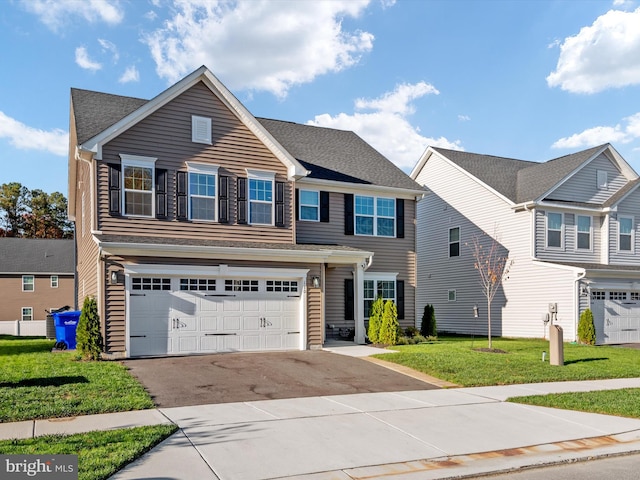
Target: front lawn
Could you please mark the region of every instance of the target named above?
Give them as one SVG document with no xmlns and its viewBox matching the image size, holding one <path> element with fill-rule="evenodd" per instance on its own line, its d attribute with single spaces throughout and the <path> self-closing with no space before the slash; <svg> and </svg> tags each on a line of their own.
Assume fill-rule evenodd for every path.
<svg viewBox="0 0 640 480">
<path fill-rule="evenodd" d="M 451 337 L 443 337 L 434 343 L 391 347 L 398 353 L 377 355 L 377 358 L 406 366 L 429 375 L 463 386 L 482 386 L 561 381 L 640 377 L 640 350 L 602 346 L 587 346 L 565 343 L 564 348 L 565 366 L 550 366 L 549 361 L 549 342 L 541 339 L 517 339 L 497 338 L 493 339 L 493 348 L 502 350 L 508 353 L 493 353 L 476 350 L 487 347 L 487 338 Z M 542 352 L 547 352 L 546 361 L 542 362 Z"/>
<path fill-rule="evenodd" d="M 154 404 L 146 391 L 128 372 L 124 366 L 117 362 L 91 362 L 77 361 L 75 351 L 51 353 L 55 341 L 40 339 L 0 336 L 0 422 L 5 422 L 135 410 L 153 408 Z"/>
<path fill-rule="evenodd" d="M 0 452 L 5 455 L 10 454 L 31 454 L 36 455 L 53 454 L 78 454 L 78 480 L 102 480 L 108 478 L 129 463 L 145 453 L 177 430 L 176 425 L 158 425 L 106 431 L 100 431 L 64 436 L 58 435 L 37 437 L 32 439 L 0 441 Z"/>
</svg>

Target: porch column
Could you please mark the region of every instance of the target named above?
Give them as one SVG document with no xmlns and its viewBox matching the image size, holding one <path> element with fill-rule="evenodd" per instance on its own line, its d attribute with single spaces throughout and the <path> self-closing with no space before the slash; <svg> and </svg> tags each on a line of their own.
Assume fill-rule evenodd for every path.
<svg viewBox="0 0 640 480">
<path fill-rule="evenodd" d="M 358 344 L 365 344 L 364 304 L 364 263 L 358 262 L 354 271 L 354 309 L 355 333 L 354 342 Z"/>
</svg>

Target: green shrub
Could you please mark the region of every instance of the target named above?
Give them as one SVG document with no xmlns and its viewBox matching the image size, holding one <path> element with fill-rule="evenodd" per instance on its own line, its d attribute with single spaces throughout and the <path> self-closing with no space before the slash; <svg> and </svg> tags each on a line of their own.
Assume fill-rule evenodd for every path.
<svg viewBox="0 0 640 480">
<path fill-rule="evenodd" d="M 413 339 L 414 343 L 417 344 L 421 343 L 425 343 L 429 340 L 427 338 L 419 334 L 413 337 Z"/>
<path fill-rule="evenodd" d="M 404 330 L 403 335 L 410 338 L 420 334 L 420 332 L 416 327 L 412 326 L 411 326 L 409 327 L 408 327 Z"/>
<path fill-rule="evenodd" d="M 86 297 L 84 301 L 76 332 L 76 348 L 79 355 L 86 360 L 99 360 L 103 347 L 103 342 L 100 330 L 100 320 L 97 309 L 97 303 L 95 299 L 91 297 Z"/>
<path fill-rule="evenodd" d="M 384 309 L 379 334 L 379 342 L 388 345 L 395 345 L 398 338 L 398 331 L 399 327 L 397 309 L 395 303 L 391 300 L 387 300 L 384 304 Z"/>
<path fill-rule="evenodd" d="M 584 344 L 593 345 L 596 343 L 596 335 L 594 321 L 592 311 L 589 309 L 587 309 L 581 313 L 578 326 L 578 338 L 579 342 Z"/>
<path fill-rule="evenodd" d="M 369 312 L 369 320 L 367 336 L 368 336 L 370 342 L 375 343 L 380 343 L 379 335 L 382 319 L 384 308 L 384 302 L 382 298 L 378 297 L 373 303 L 371 308 L 371 312 Z"/>
<path fill-rule="evenodd" d="M 398 337 L 396 344 L 397 345 L 410 345 L 414 343 L 412 338 L 405 336 L 400 336 L 402 337 Z"/>
<path fill-rule="evenodd" d="M 420 331 L 421 335 L 425 337 L 437 337 L 437 329 L 435 313 L 435 310 L 432 304 L 426 304 L 424 310 Z"/>
</svg>

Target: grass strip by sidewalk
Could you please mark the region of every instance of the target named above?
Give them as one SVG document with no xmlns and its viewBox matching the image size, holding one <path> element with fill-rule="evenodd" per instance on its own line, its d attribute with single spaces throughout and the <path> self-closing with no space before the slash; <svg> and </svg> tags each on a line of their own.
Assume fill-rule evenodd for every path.
<svg viewBox="0 0 640 480">
<path fill-rule="evenodd" d="M 583 392 L 576 392 L 508 398 L 510 402 L 532 405 L 610 415 L 633 418 L 640 418 L 640 388 Z"/>
<path fill-rule="evenodd" d="M 37 455 L 52 454 L 78 454 L 78 480 L 103 480 L 108 478 L 126 465 L 150 450 L 177 430 L 177 425 L 159 425 L 104 431 L 99 431 L 65 436 L 57 435 L 37 437 L 32 439 L 0 441 L 0 454 L 33 454 Z"/>
<path fill-rule="evenodd" d="M 123 365 L 117 362 L 87 362 L 78 360 L 74 351 L 55 353 L 50 352 L 55 342 L 50 340 L 1 336 L 0 341 L 0 422 L 5 422 L 136 410 L 153 408 L 154 404 L 148 394 L 136 379 L 132 377 Z"/>
<path fill-rule="evenodd" d="M 541 339 L 520 339 L 498 338 L 493 339 L 493 348 L 502 350 L 507 353 L 493 353 L 477 350 L 488 346 L 486 338 L 455 337 L 442 337 L 435 343 L 391 347 L 398 353 L 376 355 L 377 358 L 403 365 L 432 376 L 463 386 L 480 386 L 582 380 L 589 380 L 615 378 L 628 378 L 640 376 L 640 350 L 603 346 L 589 346 L 565 343 L 564 348 L 565 366 L 553 366 L 549 364 L 549 342 Z M 542 352 L 547 352 L 546 361 L 542 362 Z"/>
</svg>

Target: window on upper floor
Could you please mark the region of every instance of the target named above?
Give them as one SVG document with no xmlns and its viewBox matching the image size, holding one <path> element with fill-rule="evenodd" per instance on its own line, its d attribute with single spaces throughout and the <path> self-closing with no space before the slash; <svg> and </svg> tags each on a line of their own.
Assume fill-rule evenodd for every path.
<svg viewBox="0 0 640 480">
<path fill-rule="evenodd" d="M 22 291 L 25 292 L 33 292 L 35 289 L 35 279 L 33 275 L 26 275 L 22 276 Z"/>
<path fill-rule="evenodd" d="M 455 302 L 457 299 L 457 293 L 455 289 L 451 289 L 453 290 L 448 290 L 448 301 L 451 302 Z"/>
<path fill-rule="evenodd" d="M 21 310 L 21 320 L 24 321 L 32 321 L 33 319 L 33 308 L 31 307 L 22 307 Z"/>
<path fill-rule="evenodd" d="M 577 249 L 591 250 L 591 246 L 592 217 L 588 216 L 576 215 L 576 236 L 577 234 L 576 243 Z"/>
<path fill-rule="evenodd" d="M 212 122 L 211 118 L 192 115 L 192 142 L 197 143 L 212 144 Z"/>
<path fill-rule="evenodd" d="M 600 189 L 606 189 L 608 186 L 608 172 L 603 170 L 597 170 L 596 175 L 597 188 Z"/>
<path fill-rule="evenodd" d="M 456 257 L 460 256 L 460 227 L 455 227 L 453 228 L 449 228 L 448 235 L 448 243 L 449 257 Z"/>
<path fill-rule="evenodd" d="M 622 252 L 633 252 L 634 237 L 633 226 L 633 217 L 618 216 L 618 250 Z"/>
<path fill-rule="evenodd" d="M 305 221 L 320 221 L 320 195 L 318 191 L 306 190 L 301 189 L 299 192 L 299 219 Z"/>
<path fill-rule="evenodd" d="M 547 229 L 546 234 L 547 240 L 546 245 L 550 248 L 562 248 L 563 215 L 564 214 L 552 212 L 547 212 L 546 217 L 546 225 Z"/>
<path fill-rule="evenodd" d="M 248 181 L 249 185 L 249 224 L 274 225 L 274 210 L 273 206 L 274 200 L 274 180 L 275 174 L 272 172 L 261 172 L 249 171 L 249 177 Z"/>
<path fill-rule="evenodd" d="M 154 184 L 154 171 L 156 158 L 120 154 L 122 161 L 122 184 L 124 188 L 123 209 L 125 215 L 134 216 L 150 217 L 154 215 L 154 204 L 153 200 Z"/>
<path fill-rule="evenodd" d="M 58 288 L 59 281 L 59 277 L 56 275 L 52 275 L 50 278 L 50 282 L 51 288 Z"/>
<path fill-rule="evenodd" d="M 396 212 L 395 199 L 391 198 L 363 196 L 356 195 L 354 200 L 355 230 L 355 235 L 366 235 L 392 237 L 396 235 L 395 230 L 396 226 L 395 221 Z"/>
<path fill-rule="evenodd" d="M 188 162 L 189 178 L 189 218 L 195 220 L 201 220 L 216 221 L 217 215 L 216 216 L 217 197 L 216 190 L 218 166 L 209 165 L 195 164 Z"/>
</svg>

